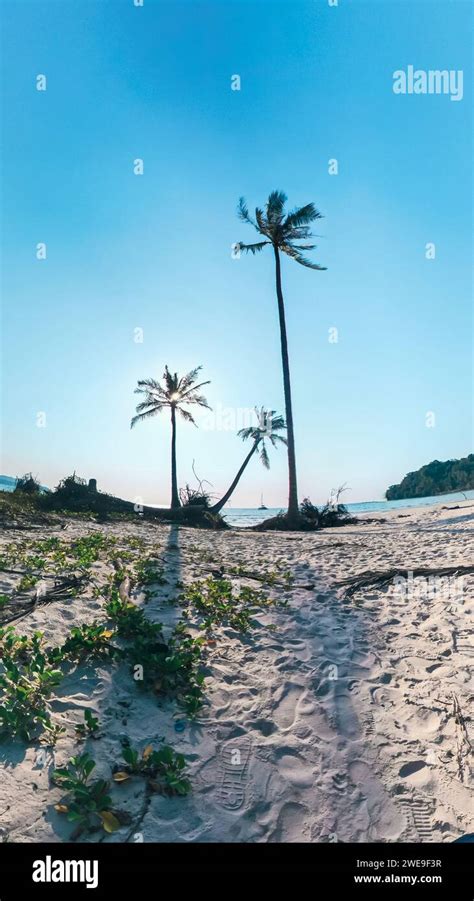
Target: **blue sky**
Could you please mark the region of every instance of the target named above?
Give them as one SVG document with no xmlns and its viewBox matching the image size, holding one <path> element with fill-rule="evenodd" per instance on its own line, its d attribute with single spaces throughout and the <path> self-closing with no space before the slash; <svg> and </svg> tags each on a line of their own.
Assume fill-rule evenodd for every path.
<svg viewBox="0 0 474 901">
<path fill-rule="evenodd" d="M 235 209 L 240 194 L 255 208 L 276 187 L 288 193 L 290 208 L 313 200 L 323 214 L 314 258 L 329 270 L 315 273 L 285 258 L 283 271 L 292 376 L 300 494 L 319 503 L 341 482 L 349 483 L 348 502 L 381 498 L 387 486 L 430 460 L 464 456 L 472 447 L 471 314 L 471 182 L 470 5 L 468 1 L 342 0 L 333 8 L 325 0 L 188 2 L 148 0 L 138 9 L 131 0 L 3 1 L 4 41 L 3 289 L 4 295 L 2 375 L 3 472 L 14 475 L 30 469 L 50 486 L 72 471 L 97 479 L 103 490 L 157 504 L 169 501 L 169 423 L 164 416 L 130 429 L 136 379 L 161 375 L 165 364 L 182 372 L 202 363 L 209 403 L 220 413 L 262 405 L 284 412 L 272 254 L 231 259 L 232 242 L 253 240 L 252 231 L 237 220 Z M 226 488 L 247 451 L 233 431 L 181 424 L 178 436 L 179 482 L 193 481 L 192 466 L 220 492 Z M 412 64 L 418 68 L 464 70 L 464 97 L 394 95 L 391 73 Z M 254 459 L 233 499 L 233 506 L 256 505 L 263 490 L 268 507 L 286 501 L 286 453 L 277 451 L 269 473 Z M 47 260 L 36 260 L 37 243 L 47 243 Z M 36 91 L 36 75 L 47 75 L 47 91 Z M 144 176 L 132 173 L 135 158 L 144 159 Z M 426 243 L 436 244 L 436 260 L 425 259 Z M 328 159 L 338 159 L 339 175 L 328 175 Z M 233 74 L 241 76 L 241 91 L 230 90 Z M 339 342 L 329 343 L 329 328 L 338 328 Z M 427 412 L 435 412 L 435 428 L 426 428 Z M 36 426 L 39 411 L 46 413 L 46 428 Z M 143 328 L 143 344 L 134 340 L 135 328 Z"/>
</svg>

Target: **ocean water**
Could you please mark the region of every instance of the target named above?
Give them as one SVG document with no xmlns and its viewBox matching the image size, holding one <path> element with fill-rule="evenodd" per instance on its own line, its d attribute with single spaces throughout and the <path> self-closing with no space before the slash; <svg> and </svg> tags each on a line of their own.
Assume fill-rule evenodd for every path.
<svg viewBox="0 0 474 901">
<path fill-rule="evenodd" d="M 448 504 L 468 500 L 474 500 L 474 489 L 464 492 L 457 492 L 435 496 L 391 501 L 382 500 L 357 503 L 347 503 L 346 506 L 349 512 L 354 514 L 370 512 L 379 513 L 386 511 L 411 507 L 420 507 L 438 503 L 444 503 Z M 242 527 L 256 525 L 264 520 L 284 511 L 284 508 L 270 508 L 262 511 L 255 508 L 237 508 L 225 507 L 222 512 L 228 524 Z"/>
</svg>

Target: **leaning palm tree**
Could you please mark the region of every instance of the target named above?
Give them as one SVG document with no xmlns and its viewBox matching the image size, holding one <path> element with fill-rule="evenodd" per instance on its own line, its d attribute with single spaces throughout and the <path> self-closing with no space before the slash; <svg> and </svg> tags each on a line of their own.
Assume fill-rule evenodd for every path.
<svg viewBox="0 0 474 901">
<path fill-rule="evenodd" d="M 150 378 L 138 381 L 135 393 L 146 395 L 145 399 L 136 406 L 136 414 L 131 421 L 131 429 L 138 422 L 154 416 L 161 412 L 164 408 L 170 408 L 172 433 L 171 448 L 171 509 L 177 508 L 181 506 L 178 492 L 176 454 L 176 411 L 180 414 L 185 421 L 196 424 L 192 415 L 185 407 L 189 405 L 197 405 L 211 410 L 204 396 L 197 393 L 199 388 L 211 382 L 205 381 L 196 385 L 198 374 L 202 367 L 197 367 L 179 379 L 177 373 L 171 374 L 166 365 L 163 377 L 164 386 L 154 379 Z"/>
<path fill-rule="evenodd" d="M 313 269 L 322 270 L 326 268 L 310 261 L 301 252 L 314 249 L 314 244 L 302 244 L 298 242 L 314 237 L 308 224 L 322 217 L 312 202 L 285 215 L 284 207 L 288 197 L 281 191 L 273 191 L 269 196 L 265 210 L 256 207 L 255 218 L 250 216 L 244 197 L 240 199 L 238 209 L 239 219 L 253 226 L 265 240 L 252 244 L 239 243 L 236 248 L 254 254 L 261 251 L 269 244 L 273 247 L 276 270 L 276 291 L 278 303 L 287 433 L 289 480 L 288 521 L 294 524 L 299 518 L 295 446 L 287 336 L 284 303 L 282 291 L 280 252 L 284 253 L 302 265 Z"/>
<path fill-rule="evenodd" d="M 255 412 L 258 420 L 258 425 L 251 426 L 240 430 L 237 435 L 245 441 L 251 439 L 253 443 L 251 449 L 237 473 L 228 490 L 218 502 L 210 508 L 210 512 L 218 513 L 230 498 L 250 460 L 258 449 L 260 459 L 265 468 L 270 469 L 270 464 L 265 439 L 269 440 L 274 448 L 278 442 L 286 444 L 286 439 L 277 433 L 286 428 L 283 417 L 275 415 L 275 411 L 267 411 L 262 407 L 261 409 L 255 408 Z"/>
</svg>

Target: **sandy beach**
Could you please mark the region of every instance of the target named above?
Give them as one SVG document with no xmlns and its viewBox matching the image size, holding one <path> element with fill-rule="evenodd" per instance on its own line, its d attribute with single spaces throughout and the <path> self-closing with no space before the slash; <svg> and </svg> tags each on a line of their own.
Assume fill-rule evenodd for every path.
<svg viewBox="0 0 474 901">
<path fill-rule="evenodd" d="M 185 756 L 193 789 L 185 798 L 145 792 L 143 780 L 134 777 L 112 787 L 114 806 L 127 812 L 127 822 L 114 834 L 83 835 L 79 841 L 134 842 L 347 842 L 452 841 L 473 829 L 470 779 L 473 687 L 472 623 L 474 575 L 445 575 L 432 582 L 408 574 L 420 568 L 441 569 L 472 564 L 474 505 L 468 502 L 447 509 L 445 504 L 384 514 L 382 522 L 368 514 L 359 524 L 311 533 L 258 533 L 234 530 L 219 532 L 127 521 L 102 524 L 57 516 L 46 529 L 2 529 L 1 548 L 56 536 L 67 543 L 99 531 L 116 540 L 116 553 L 133 554 L 133 541 L 139 537 L 160 568 L 159 583 L 132 590 L 131 600 L 142 607 L 150 621 L 163 623 L 164 632 L 170 631 L 184 611 L 176 600 L 185 585 L 212 577 L 229 579 L 236 590 L 245 586 L 263 591 L 276 604 L 257 612 L 253 629 L 245 633 L 225 625 L 217 627 L 205 648 L 205 705 L 192 722 L 171 699 L 138 690 L 125 663 L 94 661 L 70 667 L 50 700 L 54 721 L 67 729 L 53 748 L 39 743 L 7 742 L 0 746 L 0 829 L 3 842 L 66 841 L 73 827 L 55 808 L 65 793 L 51 782 L 51 773 L 85 748 L 97 763 L 96 774 L 107 779 L 120 761 L 124 735 L 139 749 L 163 739 Z M 93 578 L 76 597 L 38 603 L 14 625 L 20 635 L 43 631 L 47 645 L 58 645 L 68 637 L 71 627 L 106 617 L 96 587 L 114 570 L 110 563 L 99 558 L 91 567 Z M 365 572 L 400 572 L 385 585 L 370 584 L 352 592 L 342 582 Z M 79 742 L 73 728 L 83 721 L 86 708 L 101 722 L 98 737 Z M 10 591 L 21 575 L 3 572 L 2 591 Z M 193 611 L 189 610 L 189 628 L 194 631 Z"/>
</svg>

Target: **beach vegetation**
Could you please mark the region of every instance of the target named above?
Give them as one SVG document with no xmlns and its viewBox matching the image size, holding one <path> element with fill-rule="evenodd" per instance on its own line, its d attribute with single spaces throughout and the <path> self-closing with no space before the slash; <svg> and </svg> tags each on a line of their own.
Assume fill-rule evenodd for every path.
<svg viewBox="0 0 474 901">
<path fill-rule="evenodd" d="M 31 495 L 39 495 L 41 491 L 41 486 L 39 481 L 30 472 L 21 477 L 17 477 L 14 492 L 20 492 Z"/>
<path fill-rule="evenodd" d="M 206 510 L 210 509 L 212 505 L 212 499 L 210 493 L 204 489 L 200 488 L 194 489 L 187 483 L 185 487 L 180 489 L 180 500 L 183 508 L 190 507 L 196 507 L 203 508 Z"/>
<path fill-rule="evenodd" d="M 113 776 L 115 782 L 122 783 L 126 781 L 133 775 L 138 775 L 146 778 L 152 791 L 168 795 L 187 795 L 191 789 L 191 783 L 186 773 L 186 764 L 185 757 L 166 744 L 158 750 L 154 750 L 152 745 L 148 745 L 140 752 L 127 743 L 122 750 L 122 755 L 125 765 L 121 769 L 117 769 Z"/>
<path fill-rule="evenodd" d="M 198 615 L 200 629 L 209 634 L 218 626 L 228 626 L 238 632 L 247 633 L 252 626 L 254 616 L 263 609 L 273 606 L 276 602 L 264 593 L 245 586 L 235 590 L 230 579 L 210 577 L 204 580 L 194 582 L 186 587 L 179 600 L 181 604 Z"/>
<path fill-rule="evenodd" d="M 76 725 L 75 730 L 78 737 L 82 739 L 85 739 L 90 737 L 95 738 L 99 730 L 99 719 L 95 717 L 89 709 L 84 710 L 84 722 Z"/>
<path fill-rule="evenodd" d="M 91 775 L 97 764 L 86 752 L 71 758 L 65 768 L 58 768 L 53 771 L 52 780 L 54 784 L 67 791 L 65 798 L 54 807 L 58 813 L 66 815 L 68 820 L 76 825 L 75 836 L 78 837 L 83 831 L 93 831 L 101 827 L 108 833 L 112 833 L 120 829 L 121 823 L 112 807 L 112 801 L 110 793 L 110 781 L 102 779 L 90 780 Z"/>
<path fill-rule="evenodd" d="M 157 696 L 174 697 L 190 716 L 194 716 L 202 706 L 204 699 L 204 674 L 201 668 L 201 662 L 204 640 L 200 637 L 194 638 L 190 635 L 183 623 L 178 624 L 167 641 L 163 637 L 161 624 L 152 624 L 145 620 L 146 624 L 133 638 L 132 642 L 127 648 L 126 654 L 133 671 L 138 663 L 142 668 L 143 678 L 136 683 L 141 687 L 153 691 Z"/>
<path fill-rule="evenodd" d="M 164 585 L 168 582 L 164 576 L 164 571 L 163 567 L 159 566 L 157 562 L 154 558 L 146 558 L 138 562 L 135 567 L 136 579 L 141 586 L 160 585 Z"/>
<path fill-rule="evenodd" d="M 103 660 L 110 659 L 119 654 L 118 648 L 111 644 L 111 638 L 115 635 L 114 630 L 106 629 L 103 622 L 95 620 L 93 622 L 72 628 L 69 636 L 61 647 L 52 652 L 58 658 L 82 663 L 87 660 Z"/>
<path fill-rule="evenodd" d="M 48 707 L 48 701 L 54 688 L 60 683 L 62 676 L 60 671 L 50 666 L 45 655 L 36 650 L 32 653 L 27 662 L 15 662 L 12 655 L 2 659 L 2 671 L 0 675 L 0 734 L 1 738 L 17 738 L 29 742 L 45 730 L 55 731 Z"/>
</svg>

